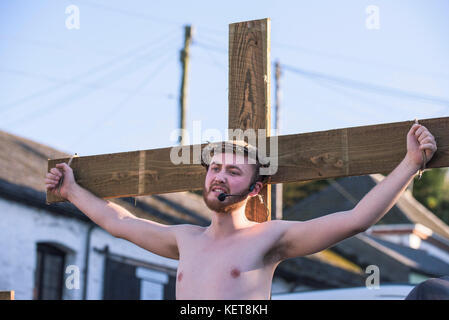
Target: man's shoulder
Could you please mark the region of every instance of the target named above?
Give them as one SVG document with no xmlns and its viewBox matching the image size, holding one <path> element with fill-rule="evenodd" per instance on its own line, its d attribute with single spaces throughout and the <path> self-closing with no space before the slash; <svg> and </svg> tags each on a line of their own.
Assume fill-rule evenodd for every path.
<svg viewBox="0 0 449 320">
<path fill-rule="evenodd" d="M 285 225 L 285 221 L 283 220 L 267 220 L 269 221 L 259 222 L 253 222 L 255 223 L 251 226 L 258 228 L 263 229 L 266 231 L 272 230 L 275 229 L 282 228 L 283 225 Z"/>
<path fill-rule="evenodd" d="M 201 226 L 190 224 L 180 224 L 174 226 L 177 233 L 183 233 L 181 234 L 191 235 L 198 234 L 205 231 L 204 230 L 207 228 Z"/>
<path fill-rule="evenodd" d="M 294 222 L 293 221 L 279 220 L 271 220 L 264 222 L 260 223 L 254 227 L 258 229 L 255 229 L 260 231 L 255 234 L 260 234 L 267 238 L 265 239 L 270 239 L 273 241 L 279 241 L 280 239 Z"/>
<path fill-rule="evenodd" d="M 248 229 L 254 237 L 255 236 L 260 236 L 267 237 L 267 239 L 273 239 L 273 237 L 277 238 L 281 234 L 284 229 L 285 231 L 285 221 L 279 220 L 268 220 L 268 221 L 257 223 L 259 222 L 255 222 L 250 225 Z"/>
</svg>

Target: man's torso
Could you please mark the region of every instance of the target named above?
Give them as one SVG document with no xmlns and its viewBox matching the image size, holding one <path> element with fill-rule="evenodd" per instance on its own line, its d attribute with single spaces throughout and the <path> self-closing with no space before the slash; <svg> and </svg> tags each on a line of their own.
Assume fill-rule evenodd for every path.
<svg viewBox="0 0 449 320">
<path fill-rule="evenodd" d="M 274 245 L 279 240 L 280 234 L 274 226 L 275 220 L 248 227 L 225 239 L 215 240 L 205 234 L 206 228 L 195 226 L 187 226 L 177 236 L 179 255 L 179 262 L 176 285 L 176 293 L 177 299 L 270 299 L 270 293 L 273 274 L 275 269 L 281 260 L 279 254 Z"/>
</svg>

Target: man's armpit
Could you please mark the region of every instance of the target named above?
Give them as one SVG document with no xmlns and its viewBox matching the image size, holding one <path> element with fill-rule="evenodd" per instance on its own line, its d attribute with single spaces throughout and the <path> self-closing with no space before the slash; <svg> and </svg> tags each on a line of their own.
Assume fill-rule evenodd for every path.
<svg viewBox="0 0 449 320">
<path fill-rule="evenodd" d="M 264 255 L 263 260 L 264 265 L 270 265 L 278 263 L 283 261 L 284 260 L 288 259 L 287 250 L 286 245 L 282 245 L 278 244 L 272 248 Z"/>
</svg>

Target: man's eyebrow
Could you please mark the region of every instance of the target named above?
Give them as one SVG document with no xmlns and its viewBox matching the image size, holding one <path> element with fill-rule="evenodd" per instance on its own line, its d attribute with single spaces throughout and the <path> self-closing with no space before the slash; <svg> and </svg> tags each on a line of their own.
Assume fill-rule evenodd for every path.
<svg viewBox="0 0 449 320">
<path fill-rule="evenodd" d="M 236 169 L 240 171 L 241 172 L 243 172 L 240 167 L 237 167 L 239 166 L 228 164 L 230 165 L 225 165 L 226 168 L 232 169 Z M 223 165 L 222 163 L 218 163 L 214 161 L 213 160 L 210 164 L 210 166 L 215 165 L 221 166 Z"/>
<path fill-rule="evenodd" d="M 225 167 L 232 169 L 237 169 L 241 172 L 243 172 L 238 166 L 232 165 L 228 165 Z"/>
</svg>

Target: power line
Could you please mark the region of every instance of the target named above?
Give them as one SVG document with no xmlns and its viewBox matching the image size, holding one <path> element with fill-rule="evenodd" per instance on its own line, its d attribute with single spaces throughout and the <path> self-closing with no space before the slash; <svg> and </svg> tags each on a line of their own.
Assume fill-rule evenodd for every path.
<svg viewBox="0 0 449 320">
<path fill-rule="evenodd" d="M 218 46 L 211 45 L 198 41 L 194 41 L 193 44 L 194 45 L 201 48 L 208 50 L 209 50 L 222 54 L 227 54 L 228 52 L 227 50 L 221 47 L 216 47 Z"/>
<path fill-rule="evenodd" d="M 159 16 L 155 16 L 149 15 L 145 13 L 132 11 L 114 7 L 95 2 L 91 1 L 81 0 L 76 0 L 84 5 L 100 9 L 117 13 L 128 16 L 134 18 L 138 18 L 150 22 L 156 22 L 168 24 L 175 24 L 179 27 L 182 23 L 178 21 L 162 18 Z"/>
<path fill-rule="evenodd" d="M 227 43 L 228 39 L 221 37 L 228 34 L 224 32 L 219 37 L 218 35 L 219 39 L 211 37 L 205 33 L 201 32 L 205 30 L 201 29 L 200 29 L 198 33 L 196 34 L 196 38 L 204 39 L 205 40 L 215 46 L 221 47 L 224 44 L 222 43 Z"/>
<path fill-rule="evenodd" d="M 351 63 L 363 64 L 363 65 L 377 68 L 378 67 L 389 69 L 394 69 L 401 70 L 404 72 L 416 74 L 417 73 L 426 75 L 434 77 L 439 77 L 449 81 L 449 75 L 447 74 L 418 70 L 412 70 L 406 67 L 376 61 L 361 59 L 358 57 L 352 57 L 340 54 L 329 53 L 318 50 L 305 47 L 301 46 L 294 46 L 277 42 L 272 42 L 272 48 L 277 47 L 286 49 L 315 56 L 321 56 L 326 57 L 331 59 L 343 61 Z"/>
<path fill-rule="evenodd" d="M 75 45 L 69 46 L 56 42 L 51 42 L 46 40 L 25 38 L 19 38 L 15 36 L 4 35 L 0 35 L 0 39 L 6 39 L 5 43 L 10 44 L 10 42 L 17 43 L 28 46 L 32 46 L 42 48 L 66 52 L 70 51 L 71 52 L 76 51 L 85 53 L 87 50 L 82 47 Z M 96 50 L 90 46 L 87 51 L 90 53 L 94 53 L 97 55 L 109 57 L 113 57 L 118 54 L 108 50 Z"/>
<path fill-rule="evenodd" d="M 401 108 L 401 105 L 388 105 L 388 106 L 381 104 L 377 101 L 372 102 L 374 101 L 368 98 L 366 94 L 364 95 L 360 95 L 361 92 L 357 92 L 357 89 L 339 84 L 320 79 L 312 78 L 308 78 L 305 80 L 312 80 L 316 84 L 326 89 L 331 90 L 341 95 L 346 97 L 351 100 L 354 100 L 354 98 L 363 102 L 370 106 L 370 108 L 357 108 L 355 112 L 366 115 L 370 115 L 368 116 L 374 118 L 380 113 L 377 111 L 377 108 L 381 107 L 386 110 L 390 110 L 393 108 L 400 108 L 405 110 L 403 111 L 414 111 L 407 107 Z M 441 111 L 447 108 L 442 107 L 438 114 L 433 113 L 437 117 L 442 117 L 446 115 L 448 111 Z M 416 110 L 417 113 L 422 110 Z M 374 112 L 368 112 L 372 110 Z"/>
<path fill-rule="evenodd" d="M 34 112 L 23 117 L 19 119 L 6 124 L 6 126 L 14 124 L 18 126 L 22 125 L 24 123 L 30 119 L 35 119 L 42 116 L 42 115 L 46 114 L 46 111 L 56 111 L 56 107 L 58 107 L 58 111 L 68 106 L 77 100 L 83 98 L 95 90 L 91 90 L 88 94 L 82 91 L 78 91 L 74 93 L 70 96 L 66 96 L 62 99 L 56 102 L 46 106 L 39 108 Z M 134 69 L 128 67 L 127 71 L 124 75 L 122 72 L 121 76 L 128 74 L 133 73 L 138 70 L 141 70 L 142 66 L 143 65 L 137 64 L 133 60 L 134 64 Z M 157 52 L 156 58 L 149 56 L 147 56 L 148 61 L 153 58 L 157 59 L 164 56 L 159 55 L 160 52 Z M 164 49 L 161 53 L 166 53 L 166 48 L 161 48 Z M 120 78 L 113 80 L 109 84 L 120 79 Z M 105 80 L 104 76 L 101 80 Z"/>
<path fill-rule="evenodd" d="M 356 95 L 354 92 L 348 92 L 348 90 L 357 90 L 350 88 L 346 87 L 333 83 L 329 83 L 329 82 L 318 79 L 310 79 L 314 81 L 315 81 L 316 84 L 322 87 L 337 93 L 343 96 L 348 97 L 351 99 L 355 98 L 362 101 L 366 103 L 367 101 L 370 105 L 370 107 L 374 107 L 373 106 L 373 100 L 368 98 L 365 96 Z M 375 100 L 374 105 L 377 107 L 381 106 L 385 109 L 390 108 L 391 110 L 391 106 L 385 106 L 380 104 L 376 101 Z M 364 109 L 357 109 L 358 113 L 359 112 L 363 110 L 366 112 L 366 110 Z"/>
<path fill-rule="evenodd" d="M 369 99 L 366 95 L 360 95 L 360 91 L 356 91 L 357 89 L 352 88 L 333 83 L 329 83 L 319 80 L 318 79 L 316 83 L 329 89 L 333 90 L 338 93 L 346 96 L 355 97 L 359 100 L 365 102 L 369 103 L 371 107 L 370 109 L 375 111 L 371 114 L 378 114 L 377 108 L 380 107 L 390 112 L 392 108 L 399 109 L 403 110 L 403 112 L 421 112 L 423 108 L 413 108 L 413 106 L 407 105 L 402 106 L 401 104 L 397 105 L 386 105 L 382 104 L 375 100 L 373 106 L 373 99 Z M 447 110 L 445 112 L 438 116 L 432 113 L 435 117 L 442 117 L 448 114 Z M 444 106 L 437 112 L 439 112 L 446 109 Z M 362 111 L 358 108 L 358 112 Z M 366 112 L 367 114 L 366 109 L 362 109 Z M 351 92 L 348 91 L 351 90 Z"/>
<path fill-rule="evenodd" d="M 128 51 L 106 62 L 96 66 L 86 71 L 76 75 L 58 84 L 44 89 L 7 104 L 0 107 L 0 112 L 5 112 L 13 107 L 36 98 L 52 93 L 56 90 L 64 87 L 71 84 L 75 79 L 75 81 L 79 78 L 87 77 L 91 75 L 99 72 L 105 69 L 111 68 L 114 64 L 122 62 L 126 58 L 135 56 L 141 51 L 145 50 L 152 47 L 154 44 L 158 45 L 160 41 L 166 39 L 171 34 L 173 34 L 173 30 L 170 30 L 170 32 L 156 39 L 146 43 L 138 47 Z"/>
<path fill-rule="evenodd" d="M 439 104 L 446 106 L 449 106 L 449 101 L 444 98 L 408 91 L 390 87 L 377 85 L 350 79 L 317 72 L 283 64 L 283 68 L 287 71 L 289 71 L 307 78 L 320 79 L 365 91 L 369 91 L 380 94 L 405 98 L 413 100 L 429 102 Z"/>
<path fill-rule="evenodd" d="M 190 44 L 191 44 L 194 31 L 194 27 L 190 25 L 183 26 L 185 30 L 184 39 L 184 46 L 180 52 L 181 72 L 180 96 L 179 101 L 179 128 L 182 130 L 178 140 L 181 146 L 185 144 L 186 134 L 185 130 L 186 128 L 186 121 L 188 89 L 188 81 L 190 54 Z"/>
<path fill-rule="evenodd" d="M 212 62 L 212 66 L 213 65 L 223 70 L 227 70 L 227 69 L 226 65 L 218 61 L 215 56 L 214 57 L 211 51 L 212 50 L 208 50 L 200 45 L 196 45 L 196 44 L 194 41 L 193 44 L 194 45 L 199 48 L 205 53 L 206 53 L 209 58 Z M 205 62 L 203 59 L 202 62 Z M 192 59 L 194 60 L 193 56 Z"/>
<path fill-rule="evenodd" d="M 112 116 L 116 115 L 116 112 L 121 109 L 140 91 L 146 86 L 154 80 L 161 71 L 163 71 L 170 61 L 173 55 L 166 55 L 167 59 L 160 63 L 156 69 L 149 73 L 147 77 L 137 85 L 133 92 L 129 94 L 115 106 L 107 112 L 106 116 L 98 121 L 81 135 L 74 143 L 75 145 L 86 138 L 88 134 L 89 134 L 95 129 L 96 131 L 106 123 Z"/>
<path fill-rule="evenodd" d="M 40 106 L 32 112 L 20 118 L 8 123 L 4 124 L 5 126 L 14 125 L 18 126 L 22 125 L 31 119 L 35 120 L 48 112 L 53 112 L 65 108 L 80 99 L 84 98 L 88 95 L 93 93 L 96 89 L 92 89 L 86 93 L 84 89 L 82 89 L 67 95 L 66 95 L 61 99 L 49 105 L 44 106 Z M 142 69 L 142 65 L 136 63 L 133 61 L 127 65 L 129 65 L 134 62 L 134 66 L 130 67 L 124 72 L 119 73 L 121 77 L 108 81 L 108 85 L 119 80 L 125 76 L 136 72 Z M 115 71 L 100 79 L 100 81 L 106 80 L 112 74 L 116 74 L 119 72 Z M 154 59 L 158 59 L 157 57 Z"/>
<path fill-rule="evenodd" d="M 390 87 L 371 84 L 359 81 L 317 72 L 304 69 L 283 64 L 283 68 L 288 71 L 295 73 L 310 79 L 322 80 L 355 89 L 374 92 L 374 93 L 416 100 L 440 104 L 446 107 L 449 106 L 449 100 L 439 97 L 399 89 Z M 199 41 L 195 41 L 195 45 L 203 49 L 221 53 L 225 53 L 227 51 L 220 47 L 215 46 Z"/>
<path fill-rule="evenodd" d="M 376 61 L 365 60 L 355 57 L 351 57 L 339 54 L 328 53 L 313 49 L 301 46 L 294 46 L 272 41 L 272 48 L 278 47 L 315 56 L 323 56 L 328 58 L 347 62 L 352 63 L 362 64 L 366 66 L 374 67 L 378 67 L 390 69 L 395 69 L 400 70 L 404 72 L 416 74 L 417 73 L 434 77 L 438 77 L 449 81 L 449 75 L 441 73 L 418 70 L 419 71 L 411 70 L 406 67 L 383 63 Z M 206 36 L 206 40 L 210 43 L 205 43 L 197 40 L 195 44 L 205 49 L 209 49 L 221 53 L 227 53 L 227 50 L 219 45 L 216 41 Z M 200 39 L 205 36 L 199 36 Z"/>
<path fill-rule="evenodd" d="M 0 73 L 7 73 L 29 78 L 44 80 L 55 83 L 61 83 L 67 79 L 59 78 L 39 73 L 35 73 L 19 70 L 8 68 L 0 67 Z M 101 85 L 97 84 L 87 83 L 73 79 L 72 78 L 73 85 L 77 85 L 84 88 L 97 90 L 98 89 L 102 89 L 106 87 L 106 85 Z M 126 93 L 130 93 L 130 90 L 122 88 L 113 88 L 107 89 L 106 90 L 115 92 Z M 5 110 L 0 110 L 3 111 Z"/>
<path fill-rule="evenodd" d="M 159 16 L 155 16 L 140 12 L 130 10 L 126 10 L 106 5 L 91 1 L 81 0 L 77 0 L 85 5 L 109 11 L 114 12 L 127 16 L 141 19 L 148 22 L 157 22 L 167 24 L 175 24 L 178 28 L 186 24 L 190 24 L 185 21 L 179 21 L 166 18 L 163 18 Z M 222 33 L 222 31 L 217 29 L 212 28 L 203 26 L 203 30 L 207 30 L 213 33 Z M 197 25 L 195 22 L 195 26 Z"/>
</svg>

